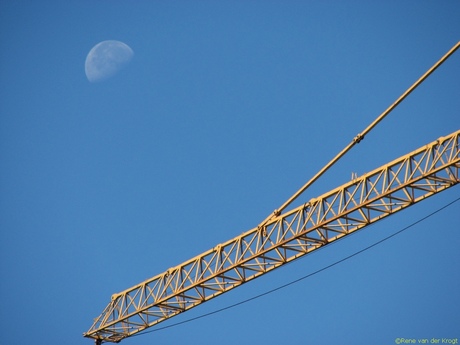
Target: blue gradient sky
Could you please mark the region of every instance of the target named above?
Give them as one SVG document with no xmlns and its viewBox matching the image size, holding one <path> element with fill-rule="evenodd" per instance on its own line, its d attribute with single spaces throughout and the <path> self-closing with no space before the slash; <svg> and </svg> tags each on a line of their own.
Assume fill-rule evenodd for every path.
<svg viewBox="0 0 460 345">
<path fill-rule="evenodd" d="M 1 344 L 92 344 L 82 337 L 113 295 L 252 228 L 277 208 L 382 112 L 460 39 L 460 2 L 452 1 L 219 1 L 89 1 L 2 1 L 0 5 L 0 298 Z M 233 309 L 180 326 L 124 340 L 122 344 L 394 344 L 396 338 L 459 338 L 460 265 L 460 202 L 373 249 L 302 282 Z M 305 201 L 348 181 L 353 171 L 362 174 L 460 128 L 460 52 L 455 54 L 303 196 Z M 401 229 L 460 196 L 457 186 L 326 248 L 252 282 L 180 316 L 165 325 L 189 319 L 238 302 L 284 284 L 330 264 Z M 84 69 L 85 57 L 94 45 L 103 40 L 119 40 L 129 45 L 136 55 L 119 74 L 99 84 L 88 83 Z"/>
</svg>

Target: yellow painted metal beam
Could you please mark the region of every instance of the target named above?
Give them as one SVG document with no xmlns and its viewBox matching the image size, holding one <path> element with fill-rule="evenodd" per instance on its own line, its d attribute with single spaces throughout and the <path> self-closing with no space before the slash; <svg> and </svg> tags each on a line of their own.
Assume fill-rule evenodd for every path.
<svg viewBox="0 0 460 345">
<path fill-rule="evenodd" d="M 84 336 L 95 339 L 97 343 L 106 342 L 117 342 L 179 314 L 304 255 L 335 241 L 379 220 L 459 183 L 460 157 L 460 130 L 458 130 L 349 182 L 283 214 L 278 214 L 260 226 L 215 247 L 208 251 L 118 294 L 113 295 L 111 301 Z"/>
<path fill-rule="evenodd" d="M 271 219 L 275 217 L 283 211 L 295 200 L 309 187 L 315 182 L 340 159 L 353 147 L 357 144 L 380 122 L 393 110 L 432 73 L 456 51 L 460 46 L 460 40 L 440 59 L 411 86 L 391 105 L 381 114 L 367 127 L 360 133 L 356 135 L 350 143 L 327 164 L 316 174 L 290 198 L 263 221 L 259 226 L 262 226 Z"/>
</svg>

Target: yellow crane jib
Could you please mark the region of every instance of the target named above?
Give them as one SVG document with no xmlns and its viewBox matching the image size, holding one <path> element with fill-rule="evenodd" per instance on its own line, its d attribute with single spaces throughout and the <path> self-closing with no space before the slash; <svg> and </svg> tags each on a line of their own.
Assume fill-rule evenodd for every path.
<svg viewBox="0 0 460 345">
<path fill-rule="evenodd" d="M 131 288 L 112 296 L 111 301 L 84 336 L 96 339 L 97 343 L 106 342 L 118 342 L 226 292 L 334 241 L 459 183 L 460 157 L 460 130 L 458 130 L 353 180 L 298 207 L 274 217 L 262 227 L 257 227 Z"/>
</svg>

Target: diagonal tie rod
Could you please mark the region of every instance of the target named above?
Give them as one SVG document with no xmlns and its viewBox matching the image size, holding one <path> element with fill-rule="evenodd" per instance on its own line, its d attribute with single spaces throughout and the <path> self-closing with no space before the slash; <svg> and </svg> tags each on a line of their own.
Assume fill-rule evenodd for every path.
<svg viewBox="0 0 460 345">
<path fill-rule="evenodd" d="M 364 139 L 365 135 L 368 133 L 392 111 L 416 88 L 433 72 L 457 50 L 460 46 L 460 40 L 437 62 L 408 89 L 391 105 L 380 115 L 365 129 L 360 133 L 354 137 L 352 141 L 338 154 L 303 186 L 281 206 L 266 218 L 258 227 L 262 227 L 267 224 L 270 220 L 279 215 L 283 211 L 295 200 L 321 176 L 330 168 L 354 146 Z"/>
</svg>

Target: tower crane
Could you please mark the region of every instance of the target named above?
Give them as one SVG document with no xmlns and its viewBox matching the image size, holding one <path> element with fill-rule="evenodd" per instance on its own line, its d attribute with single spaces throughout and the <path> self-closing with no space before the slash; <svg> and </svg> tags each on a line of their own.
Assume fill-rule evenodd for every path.
<svg viewBox="0 0 460 345">
<path fill-rule="evenodd" d="M 320 196 L 305 201 L 300 206 L 286 210 L 307 188 L 357 143 L 438 67 L 460 47 L 460 41 L 448 52 L 385 111 L 296 193 L 256 227 L 199 255 L 124 291 L 113 295 L 109 303 L 84 336 L 95 340 L 96 345 L 106 342 L 117 342 L 147 329 L 186 311 L 260 276 L 378 221 L 459 183 L 460 179 L 460 130 L 455 131 L 397 159 L 359 177 L 353 176 L 352 180 Z"/>
</svg>

